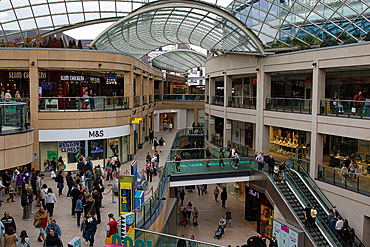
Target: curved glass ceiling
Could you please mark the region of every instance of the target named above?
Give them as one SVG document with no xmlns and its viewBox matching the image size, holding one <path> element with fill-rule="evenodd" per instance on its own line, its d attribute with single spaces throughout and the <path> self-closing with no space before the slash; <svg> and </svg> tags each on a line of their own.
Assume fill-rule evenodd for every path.
<svg viewBox="0 0 370 247">
<path fill-rule="evenodd" d="M 152 64 L 155 67 L 169 71 L 184 73 L 193 68 L 200 67 L 204 67 L 206 60 L 206 55 L 196 51 L 190 50 L 178 49 L 176 50 L 172 50 L 158 54 L 149 60 Z"/>
<path fill-rule="evenodd" d="M 308 46 L 320 45 L 324 40 L 332 39 L 343 43 L 350 42 L 355 42 L 364 37 L 370 31 L 370 0 L 235 0 L 231 1 L 223 0 L 206 0 L 212 10 L 216 5 L 238 19 L 253 32 L 264 45 L 268 48 L 276 49 L 280 46 L 289 47 L 301 44 Z M 33 36 L 38 33 L 45 36 L 82 26 L 92 24 L 117 21 L 144 5 L 155 2 L 151 0 L 0 0 L 0 38 L 7 40 L 12 40 L 16 37 Z M 168 44 L 167 40 L 174 41 L 187 35 L 180 32 L 175 39 L 169 38 L 179 24 L 189 27 L 181 30 L 187 32 L 192 30 L 191 25 L 196 29 L 191 33 L 192 37 L 186 41 L 195 42 L 201 33 L 211 31 L 214 44 L 219 40 L 223 40 L 213 49 L 225 51 L 237 50 L 244 46 L 244 51 L 248 50 L 254 53 L 261 53 L 257 40 L 253 41 L 252 36 L 243 36 L 241 29 L 232 30 L 238 26 L 229 21 L 222 22 L 223 18 L 216 14 L 195 8 L 191 11 L 184 11 L 166 6 L 163 11 L 141 14 L 139 20 L 136 15 L 124 25 L 120 22 L 121 27 L 127 30 L 135 30 L 130 25 L 149 23 L 152 18 L 155 29 L 148 32 L 142 24 L 137 31 L 139 37 L 145 36 L 142 32 L 147 32 L 147 36 L 157 36 L 165 30 L 164 36 L 158 43 Z M 161 29 L 164 25 L 157 25 L 159 20 L 171 20 L 171 23 L 166 23 L 166 29 Z M 196 2 L 201 4 L 204 2 L 183 0 L 176 3 L 185 5 Z M 204 18 L 205 26 L 199 26 L 203 31 L 198 31 L 199 18 Z M 228 42 L 222 39 L 223 35 L 230 35 L 233 41 Z M 231 47 L 231 43 L 237 42 L 241 45 L 237 47 Z M 118 30 L 112 30 L 111 35 Z M 136 48 L 131 47 L 137 54 Z M 212 30 L 213 25 L 217 27 Z M 153 47 L 152 43 L 147 44 Z"/>
<path fill-rule="evenodd" d="M 235 17 L 215 6 L 204 2 L 186 0 L 188 1 L 165 0 L 150 3 L 131 13 L 108 28 L 95 39 L 90 46 L 99 50 L 121 52 L 130 54 L 137 58 L 141 58 L 150 52 L 156 49 L 167 45 L 178 44 L 193 44 L 212 52 L 240 52 L 256 54 L 264 54 L 264 48 L 257 36 Z"/>
</svg>

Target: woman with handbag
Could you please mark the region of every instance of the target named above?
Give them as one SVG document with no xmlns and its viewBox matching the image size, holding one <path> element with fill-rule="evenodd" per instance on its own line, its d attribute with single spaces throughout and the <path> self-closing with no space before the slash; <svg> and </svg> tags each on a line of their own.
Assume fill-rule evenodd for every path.
<svg viewBox="0 0 370 247">
<path fill-rule="evenodd" d="M 17 243 L 19 247 L 30 247 L 30 240 L 28 236 L 26 231 L 24 230 L 22 230 L 22 231 L 19 238 L 18 243 Z"/>
<path fill-rule="evenodd" d="M 77 226 L 80 227 L 80 221 L 81 213 L 83 212 L 84 208 L 83 209 L 82 195 L 80 195 L 78 200 L 77 200 L 75 209 L 77 216 Z"/>
<path fill-rule="evenodd" d="M 35 228 L 39 228 L 40 233 L 39 234 L 38 238 L 38 242 L 43 242 L 43 239 L 45 242 L 45 230 L 47 226 L 50 222 L 50 219 L 48 213 L 44 210 L 43 206 L 40 206 L 38 213 L 37 211 L 34 218 L 34 224 Z"/>
<path fill-rule="evenodd" d="M 92 212 L 94 213 L 96 212 L 95 207 L 95 200 L 94 200 L 92 195 L 90 193 L 88 196 L 87 204 L 85 212 L 85 216 L 86 216 L 88 212 Z"/>
</svg>

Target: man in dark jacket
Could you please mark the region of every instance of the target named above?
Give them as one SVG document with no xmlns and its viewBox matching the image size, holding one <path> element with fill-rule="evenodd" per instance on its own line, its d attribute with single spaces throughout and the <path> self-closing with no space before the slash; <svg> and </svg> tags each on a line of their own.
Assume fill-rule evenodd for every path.
<svg viewBox="0 0 370 247">
<path fill-rule="evenodd" d="M 269 175 L 272 175 L 273 173 L 273 172 L 275 165 L 275 161 L 272 155 L 271 154 L 267 162 L 267 163 L 269 170 Z"/>
<path fill-rule="evenodd" d="M 72 201 L 72 216 L 75 216 L 75 211 L 76 203 L 79 198 L 79 197 L 81 194 L 79 190 L 78 191 L 78 186 L 79 185 L 75 184 L 73 189 L 71 193 Z"/>
<path fill-rule="evenodd" d="M 225 203 L 227 199 L 227 195 L 226 188 L 224 188 L 221 194 L 222 206 L 224 209 L 225 207 Z"/>
<path fill-rule="evenodd" d="M 9 227 L 13 227 L 14 228 L 14 232 L 16 232 L 16 226 L 14 218 L 9 215 L 9 212 L 6 211 L 4 214 L 4 216 L 1 220 L 5 228 L 5 231 L 6 233 L 9 228 Z"/>
<path fill-rule="evenodd" d="M 78 171 L 79 169 L 79 175 L 82 177 L 84 175 L 85 171 L 85 165 L 83 161 L 83 160 L 82 156 L 79 160 L 78 164 L 77 165 Z"/>
<path fill-rule="evenodd" d="M 94 213 L 90 212 L 87 215 L 86 233 L 87 241 L 90 242 L 90 246 L 92 247 L 94 244 L 94 238 L 97 228 L 97 221 L 94 216 Z"/>
<path fill-rule="evenodd" d="M 179 239 L 177 243 L 177 247 L 186 247 L 186 241 L 183 239 Z M 184 235 L 181 235 L 181 238 L 184 238 Z"/>
<path fill-rule="evenodd" d="M 7 195 L 9 191 L 10 181 L 11 183 L 11 177 L 9 176 L 7 171 L 5 171 L 2 180 L 3 178 L 3 184 L 5 187 L 5 195 Z"/>
<path fill-rule="evenodd" d="M 95 207 L 97 218 L 97 224 L 100 224 L 101 222 L 100 208 L 101 206 L 102 201 L 102 197 L 101 193 L 97 190 L 94 190 L 93 193 L 93 197 L 95 201 Z"/>
</svg>

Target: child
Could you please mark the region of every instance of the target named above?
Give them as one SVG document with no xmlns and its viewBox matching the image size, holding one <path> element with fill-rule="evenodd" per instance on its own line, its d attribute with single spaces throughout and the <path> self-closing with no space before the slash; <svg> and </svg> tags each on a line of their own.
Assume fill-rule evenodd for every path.
<svg viewBox="0 0 370 247">
<path fill-rule="evenodd" d="M 10 198 L 12 202 L 16 202 L 14 200 L 14 190 L 12 186 L 12 182 L 10 182 L 9 189 L 9 198 L 7 200 L 8 204 L 9 203 Z"/>
<path fill-rule="evenodd" d="M 83 222 L 82 222 L 81 226 L 80 230 L 81 228 L 82 235 L 85 240 L 85 244 L 88 244 L 86 233 L 86 230 L 87 218 L 85 215 L 83 218 Z"/>
</svg>

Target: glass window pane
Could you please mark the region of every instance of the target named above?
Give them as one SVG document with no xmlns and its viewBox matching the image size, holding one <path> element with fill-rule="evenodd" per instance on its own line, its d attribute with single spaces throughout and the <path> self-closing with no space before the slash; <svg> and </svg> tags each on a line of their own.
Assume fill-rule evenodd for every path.
<svg viewBox="0 0 370 247">
<path fill-rule="evenodd" d="M 20 9 L 16 9 L 16 12 L 17 16 L 19 19 L 22 18 L 32 17 L 33 16 L 30 8 L 22 8 Z"/>
<path fill-rule="evenodd" d="M 48 5 L 50 6 L 51 13 L 53 14 L 62 13 L 66 13 L 66 12 L 65 4 L 63 3 L 55 3 L 57 4 L 52 4 Z"/>
<path fill-rule="evenodd" d="M 49 10 L 47 6 L 45 5 L 39 5 L 41 6 L 37 6 L 33 7 L 33 11 L 36 17 L 37 16 L 47 15 L 49 14 Z"/>
<path fill-rule="evenodd" d="M 36 25 L 34 19 L 30 19 L 28 20 L 24 20 L 20 21 L 21 29 L 24 30 L 35 29 L 36 27 Z"/>
<path fill-rule="evenodd" d="M 83 2 L 84 10 L 86 12 L 98 12 L 99 10 L 99 5 L 97 1 L 93 1 L 89 2 Z"/>
<path fill-rule="evenodd" d="M 86 15 L 85 13 L 86 21 L 93 20 L 100 18 L 100 17 L 99 13 L 86 13 Z"/>
<path fill-rule="evenodd" d="M 39 17 L 41 18 L 36 18 L 37 24 L 39 28 L 46 27 L 51 27 L 52 25 L 51 17 Z"/>
<path fill-rule="evenodd" d="M 61 25 L 67 25 L 69 24 L 68 21 L 67 15 L 56 15 L 58 16 L 53 16 L 54 25 L 56 26 Z"/>
<path fill-rule="evenodd" d="M 71 24 L 79 23 L 80 22 L 84 21 L 84 19 L 83 14 L 70 14 L 69 16 Z"/>
<path fill-rule="evenodd" d="M 15 0 L 17 1 L 12 1 L 13 6 L 14 8 L 18 7 L 25 6 L 29 5 L 28 0 Z"/>
<path fill-rule="evenodd" d="M 7 12 L 0 13 L 0 21 L 2 22 L 6 22 L 14 20 L 16 20 L 16 19 L 15 15 L 13 11 L 5 11 Z"/>
<path fill-rule="evenodd" d="M 115 11 L 115 2 L 113 1 L 103 1 L 105 2 L 101 2 L 100 5 L 101 11 Z"/>
<path fill-rule="evenodd" d="M 69 13 L 76 12 L 82 12 L 82 3 L 80 2 L 68 2 L 67 5 L 67 10 Z"/>
</svg>

